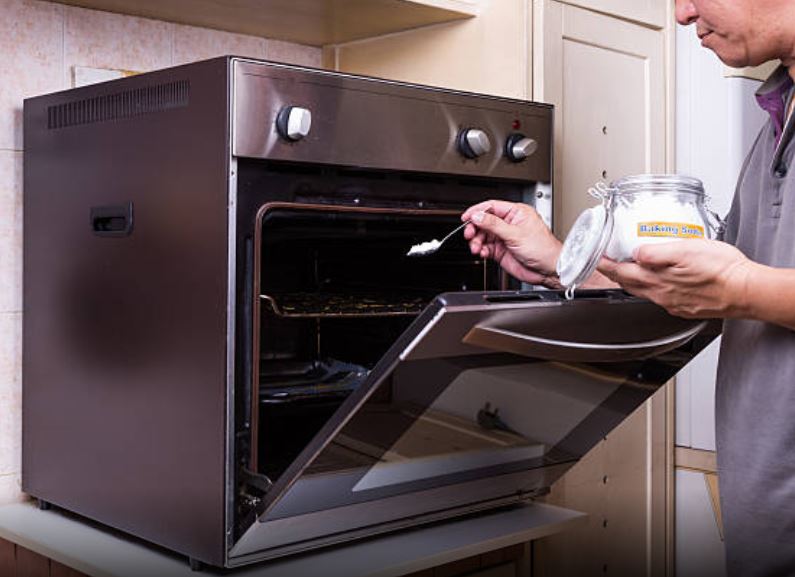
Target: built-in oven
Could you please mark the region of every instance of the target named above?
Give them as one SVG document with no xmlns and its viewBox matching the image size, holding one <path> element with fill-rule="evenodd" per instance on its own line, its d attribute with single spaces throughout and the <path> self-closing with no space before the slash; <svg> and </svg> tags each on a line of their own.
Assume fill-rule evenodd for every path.
<svg viewBox="0 0 795 577">
<path fill-rule="evenodd" d="M 660 308 L 619 291 L 579 291 L 572 301 L 560 293 L 523 286 L 493 263 L 472 255 L 460 234 L 429 256 L 409 257 L 410 246 L 444 235 L 458 225 L 464 208 L 490 198 L 530 204 L 551 224 L 552 110 L 550 106 L 237 58 L 222 58 L 28 100 L 25 105 L 25 294 L 23 380 L 23 489 L 39 499 L 212 565 L 232 567 L 435 520 L 526 502 L 539 495 L 715 336 L 715 325 L 671 317 Z"/>
</svg>

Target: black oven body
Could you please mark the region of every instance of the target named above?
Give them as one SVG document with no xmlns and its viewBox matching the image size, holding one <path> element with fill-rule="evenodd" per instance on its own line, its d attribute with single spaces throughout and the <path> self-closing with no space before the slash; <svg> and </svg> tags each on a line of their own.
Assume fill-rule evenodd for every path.
<svg viewBox="0 0 795 577">
<path fill-rule="evenodd" d="M 572 302 L 554 291 L 526 291 L 492 264 L 471 255 L 460 237 L 430 257 L 407 258 L 408 248 L 454 229 L 464 207 L 489 198 L 530 202 L 551 222 L 552 110 L 549 106 L 234 58 L 222 58 L 27 100 L 25 104 L 23 400 L 23 490 L 42 500 L 211 565 L 231 567 L 420 523 L 526 501 L 537 496 L 714 337 L 715 326 L 674 319 L 652 305 L 618 292 L 583 293 Z M 295 135 L 289 107 L 313 115 L 308 133 Z M 521 138 L 527 158 L 510 157 Z M 463 142 L 473 129 L 490 139 Z"/>
</svg>

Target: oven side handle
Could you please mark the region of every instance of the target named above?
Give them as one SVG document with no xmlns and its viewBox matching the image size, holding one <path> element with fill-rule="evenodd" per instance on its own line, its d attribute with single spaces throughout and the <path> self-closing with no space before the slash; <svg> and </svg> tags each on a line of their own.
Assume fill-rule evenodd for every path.
<svg viewBox="0 0 795 577">
<path fill-rule="evenodd" d="M 131 201 L 124 204 L 109 206 L 94 206 L 90 208 L 90 224 L 92 232 L 97 236 L 106 237 L 120 237 L 129 236 L 133 230 L 133 202 Z"/>
</svg>

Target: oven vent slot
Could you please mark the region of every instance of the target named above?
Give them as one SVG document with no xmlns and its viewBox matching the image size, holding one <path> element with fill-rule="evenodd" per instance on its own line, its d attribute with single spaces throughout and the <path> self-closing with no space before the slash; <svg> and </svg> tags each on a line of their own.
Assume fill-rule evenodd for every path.
<svg viewBox="0 0 795 577">
<path fill-rule="evenodd" d="M 167 83 L 152 85 L 134 89 L 65 103 L 48 107 L 48 126 L 50 130 L 80 125 L 130 118 L 147 114 L 185 107 L 189 104 L 190 86 L 189 80 L 180 80 Z"/>
</svg>

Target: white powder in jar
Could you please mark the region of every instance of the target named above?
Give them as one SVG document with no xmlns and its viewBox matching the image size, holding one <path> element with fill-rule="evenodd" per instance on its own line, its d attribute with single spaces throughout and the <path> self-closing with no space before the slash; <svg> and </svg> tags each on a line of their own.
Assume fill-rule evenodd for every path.
<svg viewBox="0 0 795 577">
<path fill-rule="evenodd" d="M 707 238 L 707 225 L 703 212 L 699 210 L 698 200 L 694 198 L 685 202 L 682 195 L 678 197 L 663 193 L 643 192 L 616 196 L 613 201 L 613 210 L 614 226 L 610 241 L 605 251 L 606 256 L 617 261 L 625 261 L 632 260 L 634 250 L 641 245 L 661 243 L 688 238 Z"/>
</svg>

